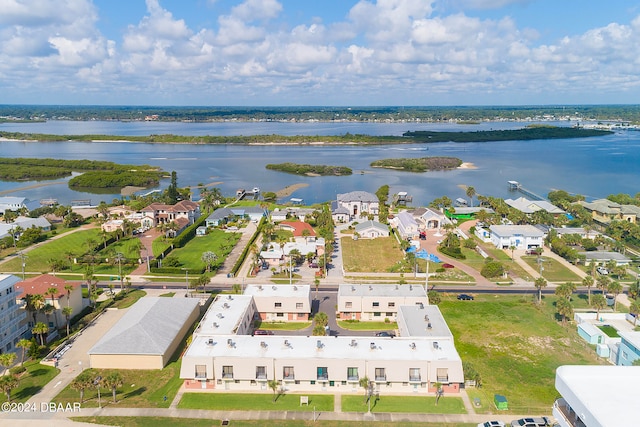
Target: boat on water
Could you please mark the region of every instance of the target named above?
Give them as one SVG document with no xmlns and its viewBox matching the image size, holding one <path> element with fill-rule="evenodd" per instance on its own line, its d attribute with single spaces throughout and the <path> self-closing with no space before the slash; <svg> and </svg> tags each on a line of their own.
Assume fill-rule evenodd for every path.
<svg viewBox="0 0 640 427">
<path fill-rule="evenodd" d="M 255 194 L 260 193 L 260 188 L 258 187 L 254 187 L 252 191 Z"/>
</svg>

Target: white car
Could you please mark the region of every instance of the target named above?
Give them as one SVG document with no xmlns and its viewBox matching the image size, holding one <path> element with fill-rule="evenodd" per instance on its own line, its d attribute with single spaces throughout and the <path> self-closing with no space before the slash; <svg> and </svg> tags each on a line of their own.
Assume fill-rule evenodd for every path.
<svg viewBox="0 0 640 427">
<path fill-rule="evenodd" d="M 487 422 L 478 424 L 477 427 L 505 427 L 505 423 L 501 421 L 489 421 Z"/>
<path fill-rule="evenodd" d="M 605 267 L 599 266 L 598 265 L 597 269 L 596 269 L 599 274 L 603 275 L 607 275 L 609 274 L 608 270 Z"/>
</svg>

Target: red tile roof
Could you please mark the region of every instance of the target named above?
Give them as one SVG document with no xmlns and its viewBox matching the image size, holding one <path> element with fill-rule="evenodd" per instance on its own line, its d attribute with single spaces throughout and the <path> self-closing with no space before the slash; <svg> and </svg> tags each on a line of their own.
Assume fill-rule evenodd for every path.
<svg viewBox="0 0 640 427">
<path fill-rule="evenodd" d="M 22 298 L 28 295 L 40 294 L 45 296 L 46 299 L 51 297 L 45 294 L 49 288 L 54 287 L 58 289 L 58 294 L 55 298 L 66 295 L 67 291 L 65 289 L 65 285 L 71 285 L 75 288 L 81 286 L 81 282 L 71 282 L 49 274 L 45 274 L 16 283 L 15 287 L 18 294 L 18 298 Z"/>
<path fill-rule="evenodd" d="M 295 221 L 297 222 L 287 221 L 280 222 L 280 226 L 291 227 L 293 230 L 294 237 L 303 237 L 303 230 L 309 230 L 309 236 L 317 236 L 311 225 L 305 222 Z"/>
</svg>

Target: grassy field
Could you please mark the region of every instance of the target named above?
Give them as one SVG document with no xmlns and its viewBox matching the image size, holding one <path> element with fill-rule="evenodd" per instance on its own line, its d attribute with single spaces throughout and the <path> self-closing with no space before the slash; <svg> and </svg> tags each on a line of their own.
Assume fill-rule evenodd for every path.
<svg viewBox="0 0 640 427">
<path fill-rule="evenodd" d="M 404 255 L 401 250 L 398 242 L 393 237 L 383 238 L 353 240 L 351 237 L 341 238 L 342 255 L 345 272 L 385 272 L 404 259 Z"/>
<path fill-rule="evenodd" d="M 542 256 L 540 258 L 542 262 L 542 269 L 543 267 L 542 276 L 547 280 L 553 282 L 572 282 L 581 283 L 581 279 L 573 272 L 554 259 Z M 523 256 L 522 259 L 524 261 L 530 266 L 537 271 L 539 271 L 538 258 L 537 256 Z"/>
<path fill-rule="evenodd" d="M 40 364 L 39 361 L 29 361 L 24 363 L 27 370 L 27 372 L 20 377 L 18 387 L 11 392 L 11 402 L 25 402 L 37 393 L 60 372 L 59 369 L 49 366 Z M 7 401 L 5 393 L 0 393 L 0 404 Z"/>
<path fill-rule="evenodd" d="M 205 263 L 201 260 L 203 252 L 211 251 L 215 253 L 218 257 L 217 261 L 213 264 L 213 268 L 222 264 L 224 260 L 239 240 L 241 235 L 240 233 L 229 233 L 219 230 L 214 230 L 205 236 L 197 237 L 193 238 L 185 247 L 177 249 L 171 252 L 171 256 L 176 256 L 182 264 L 183 267 L 196 269 L 205 268 Z"/>
<path fill-rule="evenodd" d="M 101 256 L 109 257 L 110 252 L 117 253 L 122 253 L 127 259 L 136 260 L 140 259 L 140 252 L 141 244 L 140 239 L 134 238 L 129 238 L 127 239 L 122 239 L 113 243 L 108 246 L 106 250 L 104 248 L 99 252 Z"/>
<path fill-rule="evenodd" d="M 490 246 L 481 244 L 482 249 L 490 255 L 493 258 L 503 263 L 506 269 L 512 275 L 528 281 L 533 281 L 533 278 L 519 265 L 515 262 L 511 260 L 510 256 L 503 251 Z M 466 259 L 461 261 L 478 271 L 481 271 L 482 267 L 484 266 L 485 260 L 477 251 L 465 248 L 462 248 L 462 252 L 466 257 Z"/>
<path fill-rule="evenodd" d="M 263 393 L 257 394 L 237 393 L 227 393 L 221 394 L 215 393 L 184 393 L 177 407 L 183 409 L 233 410 L 270 411 L 302 411 L 306 412 L 313 411 L 315 406 L 316 411 L 333 411 L 334 407 L 334 396 L 329 394 L 316 395 L 310 394 L 305 394 L 309 399 L 309 405 L 300 405 L 300 395 L 294 394 L 286 394 L 276 395 L 277 399 L 273 402 L 274 396 L 272 390 L 268 390 Z"/>
<path fill-rule="evenodd" d="M 181 360 L 170 362 L 163 370 L 119 370 L 124 379 L 124 385 L 118 389 L 116 396 L 118 402 L 116 407 L 168 408 L 183 381 L 179 377 Z M 79 392 L 74 390 L 68 385 L 54 398 L 54 402 L 67 404 L 79 401 Z M 82 407 L 98 407 L 97 390 L 92 388 L 85 390 L 85 400 Z M 103 407 L 114 406 L 110 390 L 101 389 L 101 401 Z M 90 369 L 92 374 L 105 376 L 110 371 Z M 166 395 L 168 400 L 163 400 Z"/>
<path fill-rule="evenodd" d="M 454 295 L 444 298 L 439 306 L 455 338 L 458 351 L 463 361 L 470 362 L 481 375 L 483 387 L 477 390 L 469 389 L 470 398 L 479 397 L 483 405 L 478 412 L 487 412 L 493 409 L 492 400 L 495 393 L 506 395 L 511 413 L 548 413 L 557 395 L 554 385 L 556 367 L 567 364 L 601 364 L 594 352 L 577 334 L 573 325 L 563 327 L 555 318 L 555 297 L 547 296 L 540 305 L 534 303 L 534 293 L 524 296 L 477 295 L 475 301 L 456 301 Z M 582 303 L 582 298 L 574 298 L 576 303 Z"/>
<path fill-rule="evenodd" d="M 374 396 L 371 402 L 371 412 L 377 413 L 386 412 L 415 413 L 461 414 L 467 414 L 461 398 L 457 397 L 446 396 L 441 398 L 436 406 L 436 400 L 435 396 L 390 396 L 386 395 L 382 392 L 377 400 Z M 365 402 L 364 393 L 357 395 L 342 395 L 342 410 L 345 412 L 367 412 L 369 405 Z"/>
<path fill-rule="evenodd" d="M 70 419 L 74 421 L 107 425 L 133 427 L 157 427 L 161 426 L 184 427 L 207 427 L 220 425 L 222 420 L 177 418 L 149 417 L 112 417 L 100 416 L 98 417 L 71 417 Z M 233 419 L 233 414 L 229 414 L 230 425 L 234 427 L 262 427 L 266 425 L 284 427 L 342 427 L 346 425 L 353 427 L 366 427 L 371 426 L 371 422 L 350 422 L 347 424 L 343 421 L 324 421 L 321 416 L 317 422 L 301 420 L 241 420 Z M 433 423 L 385 422 L 375 421 L 375 427 L 475 427 L 477 424 L 463 423 Z"/>
<path fill-rule="evenodd" d="M 337 322 L 339 327 L 349 330 L 371 331 L 378 330 L 393 330 L 397 329 L 397 322 L 392 322 L 387 323 L 385 322 L 373 322 L 365 321 L 361 322 L 357 321 L 346 321 L 342 320 Z"/>
<path fill-rule="evenodd" d="M 28 252 L 25 262 L 25 270 L 42 272 L 45 271 L 50 271 L 49 264 L 49 259 L 59 259 L 67 263 L 69 262 L 65 259 L 65 253 L 71 252 L 77 255 L 81 255 L 87 251 L 86 241 L 90 239 L 100 242 L 100 228 L 93 228 L 95 229 L 80 230 L 58 239 L 46 243 Z M 20 258 L 16 257 L 12 260 L 0 265 L 0 271 L 5 272 L 17 272 L 22 270 Z M 73 270 L 80 270 L 81 266 L 75 266 Z"/>
<path fill-rule="evenodd" d="M 152 248 L 153 256 L 157 257 L 168 248 L 170 247 L 170 243 L 162 236 L 160 236 L 153 240 L 152 244 Z"/>
</svg>

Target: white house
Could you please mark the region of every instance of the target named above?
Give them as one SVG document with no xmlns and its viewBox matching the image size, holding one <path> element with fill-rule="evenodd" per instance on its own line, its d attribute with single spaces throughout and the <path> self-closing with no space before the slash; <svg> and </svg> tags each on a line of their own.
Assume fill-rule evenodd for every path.
<svg viewBox="0 0 640 427">
<path fill-rule="evenodd" d="M 355 191 L 337 195 L 337 199 L 338 205 L 346 208 L 352 218 L 370 214 L 377 215 L 379 212 L 379 201 L 376 195 L 363 191 Z"/>
<path fill-rule="evenodd" d="M 545 234 L 537 228 L 531 225 L 490 225 L 491 241 L 497 248 L 506 249 L 513 247 L 517 249 L 528 249 L 542 247 Z"/>
<path fill-rule="evenodd" d="M 419 229 L 418 223 L 410 213 L 406 211 L 403 211 L 398 214 L 392 219 L 392 223 L 396 228 L 403 239 L 414 239 L 418 237 Z"/>
<path fill-rule="evenodd" d="M 43 231 L 51 231 L 51 225 L 47 219 L 43 217 L 33 218 L 19 216 L 11 223 L 0 223 L 0 239 L 6 237 L 10 236 L 12 231 L 19 227 L 23 229 L 23 230 L 34 227 L 39 228 Z"/>
<path fill-rule="evenodd" d="M 29 211 L 42 207 L 38 201 L 32 201 L 26 198 L 22 197 L 9 196 L 5 196 L 0 198 L 0 213 L 4 214 L 5 211 L 8 210 L 15 212 L 25 209 Z"/>
<path fill-rule="evenodd" d="M 566 212 L 552 204 L 547 201 L 541 200 L 529 200 L 524 197 L 521 197 L 517 199 L 506 199 L 504 200 L 506 204 L 526 214 L 531 214 L 538 211 L 545 211 L 549 213 L 554 215 L 558 215 L 565 214 Z"/>
<path fill-rule="evenodd" d="M 361 238 L 365 238 L 374 239 L 380 237 L 387 237 L 390 235 L 388 226 L 379 222 L 370 220 L 362 223 L 357 224 L 355 227 L 355 231 Z"/>
<path fill-rule="evenodd" d="M 349 221 L 350 215 L 349 211 L 345 206 L 339 205 L 337 201 L 332 201 L 331 205 L 332 217 L 333 221 L 339 223 L 344 223 Z"/>
</svg>

